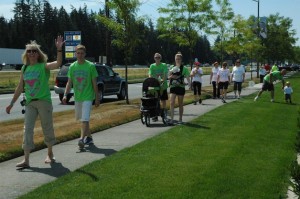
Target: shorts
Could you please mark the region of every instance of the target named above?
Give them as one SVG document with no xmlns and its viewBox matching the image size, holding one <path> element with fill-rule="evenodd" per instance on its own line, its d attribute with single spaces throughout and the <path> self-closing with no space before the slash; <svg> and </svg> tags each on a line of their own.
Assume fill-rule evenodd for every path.
<svg viewBox="0 0 300 199">
<path fill-rule="evenodd" d="M 220 89 L 228 89 L 229 82 L 227 81 L 225 82 L 219 82 L 218 87 Z"/>
<path fill-rule="evenodd" d="M 262 90 L 264 91 L 268 90 L 269 91 L 273 91 L 274 89 L 274 85 L 273 84 L 268 82 L 269 81 L 263 81 Z"/>
<path fill-rule="evenodd" d="M 185 94 L 185 88 L 183 87 L 171 87 L 170 89 L 170 93 L 173 94 L 184 96 Z"/>
<path fill-rule="evenodd" d="M 82 122 L 89 122 L 90 120 L 90 115 L 92 107 L 92 105 L 93 101 L 89 101 L 77 102 L 76 100 L 75 105 L 75 116 L 76 120 L 80 120 Z"/>
<path fill-rule="evenodd" d="M 167 89 L 163 90 L 163 91 L 160 97 L 160 100 L 168 100 L 168 98 Z"/>
<path fill-rule="evenodd" d="M 235 90 L 241 91 L 242 89 L 242 82 L 238 82 L 234 81 L 234 90 L 237 91 Z"/>
</svg>

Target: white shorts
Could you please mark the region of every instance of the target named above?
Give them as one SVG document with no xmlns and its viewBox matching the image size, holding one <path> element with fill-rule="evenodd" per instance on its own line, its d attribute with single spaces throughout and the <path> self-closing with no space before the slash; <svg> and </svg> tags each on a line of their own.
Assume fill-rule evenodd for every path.
<svg viewBox="0 0 300 199">
<path fill-rule="evenodd" d="M 84 101 L 82 102 L 75 102 L 75 114 L 76 120 L 80 120 L 82 122 L 88 122 L 90 119 L 90 115 L 92 107 L 92 103 L 94 102 L 90 101 Z"/>
</svg>

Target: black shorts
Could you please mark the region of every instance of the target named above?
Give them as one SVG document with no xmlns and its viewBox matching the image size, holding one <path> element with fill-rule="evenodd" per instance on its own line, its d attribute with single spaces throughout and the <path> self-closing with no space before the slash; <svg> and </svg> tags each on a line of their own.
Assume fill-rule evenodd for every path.
<svg viewBox="0 0 300 199">
<path fill-rule="evenodd" d="M 242 82 L 238 82 L 234 81 L 234 90 L 237 91 L 235 90 L 241 91 L 242 89 Z"/>
<path fill-rule="evenodd" d="M 168 98 L 167 89 L 166 89 L 162 91 L 160 98 L 162 100 L 168 100 Z"/>
<path fill-rule="evenodd" d="M 219 82 L 218 87 L 220 89 L 228 89 L 229 82 L 227 81 L 225 82 Z"/>
<path fill-rule="evenodd" d="M 185 88 L 183 87 L 171 87 L 170 89 L 170 93 L 178 95 L 183 95 L 181 96 L 185 95 Z"/>
<path fill-rule="evenodd" d="M 273 84 L 268 82 L 269 81 L 263 81 L 262 90 L 264 91 L 268 90 L 269 91 L 273 91 L 274 89 L 274 85 Z"/>
</svg>

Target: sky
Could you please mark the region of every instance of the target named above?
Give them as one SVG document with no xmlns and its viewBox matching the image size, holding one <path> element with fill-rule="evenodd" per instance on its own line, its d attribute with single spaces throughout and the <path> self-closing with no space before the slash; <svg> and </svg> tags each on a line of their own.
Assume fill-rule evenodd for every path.
<svg viewBox="0 0 300 199">
<path fill-rule="evenodd" d="M 279 13 L 280 16 L 287 17 L 293 20 L 293 25 L 292 29 L 295 29 L 297 33 L 295 37 L 300 39 L 300 18 L 299 16 L 300 0 L 260 0 L 260 17 L 267 16 L 274 14 Z M 60 8 L 62 5 L 68 13 L 71 9 L 71 5 L 76 8 L 82 7 L 86 4 L 88 10 L 92 10 L 96 12 L 100 9 L 103 9 L 105 0 L 48 0 L 49 3 L 54 7 Z M 247 18 L 251 15 L 257 16 L 258 5 L 257 0 L 229 0 L 232 8 L 235 14 L 239 14 L 246 18 Z M 138 15 L 139 16 L 145 15 L 150 17 L 154 21 L 159 18 L 159 14 L 157 10 L 160 7 L 165 7 L 171 0 L 139 0 L 142 4 L 139 10 Z M 12 11 L 15 4 L 15 0 L 0 0 L 0 15 L 8 19 L 13 18 L 13 13 Z M 214 43 L 215 36 L 209 36 L 210 43 Z M 300 40 L 299 39 L 295 45 L 300 46 Z"/>
</svg>

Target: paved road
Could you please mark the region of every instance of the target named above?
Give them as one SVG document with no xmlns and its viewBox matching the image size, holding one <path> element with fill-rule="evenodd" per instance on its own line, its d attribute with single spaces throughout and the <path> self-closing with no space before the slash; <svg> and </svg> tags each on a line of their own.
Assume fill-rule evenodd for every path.
<svg viewBox="0 0 300 199">
<path fill-rule="evenodd" d="M 19 99 L 15 104 L 11 112 L 11 114 L 6 114 L 5 112 L 5 108 L 10 102 L 12 98 L 12 94 L 3 94 L 5 95 L 0 95 L 0 121 L 6 121 L 14 119 L 22 119 L 23 117 L 22 112 L 21 114 L 22 107 L 20 104 L 21 98 L 22 100 L 21 95 Z M 52 90 L 51 95 L 51 96 L 53 104 L 53 108 L 54 112 L 58 112 L 68 110 L 74 109 L 73 105 L 62 105 L 57 94 L 55 94 Z M 138 98 L 141 96 L 142 90 L 142 85 L 143 84 L 140 83 L 136 84 L 129 84 L 129 89 L 128 87 L 129 95 L 129 99 L 133 99 Z M 204 75 L 203 78 L 203 85 L 201 86 L 209 86 L 209 75 Z M 117 100 L 117 96 L 106 96 L 104 102 L 108 102 Z M 250 79 L 250 73 L 246 73 L 246 79 Z"/>
</svg>

